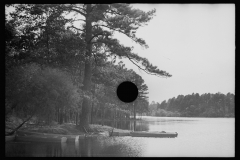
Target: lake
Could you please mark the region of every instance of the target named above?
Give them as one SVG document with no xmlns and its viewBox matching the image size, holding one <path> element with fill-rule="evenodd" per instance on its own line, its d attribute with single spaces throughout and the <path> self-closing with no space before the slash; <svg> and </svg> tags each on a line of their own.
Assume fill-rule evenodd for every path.
<svg viewBox="0 0 240 160">
<path fill-rule="evenodd" d="M 44 157 L 48 156 L 53 157 L 62 157 L 66 156 L 83 157 L 235 157 L 235 118 L 196 118 L 174 117 L 158 117 L 142 116 L 142 120 L 136 122 L 136 130 L 141 131 L 155 131 L 178 132 L 178 138 L 161 138 L 129 137 L 131 136 L 123 137 L 107 137 L 101 136 L 83 139 L 79 141 L 79 144 L 63 143 L 64 144 L 56 143 L 34 143 L 12 142 L 5 143 L 5 155 L 8 157 L 13 156 Z M 128 129 L 132 130 L 133 122 L 121 122 L 116 126 L 119 128 Z"/>
</svg>

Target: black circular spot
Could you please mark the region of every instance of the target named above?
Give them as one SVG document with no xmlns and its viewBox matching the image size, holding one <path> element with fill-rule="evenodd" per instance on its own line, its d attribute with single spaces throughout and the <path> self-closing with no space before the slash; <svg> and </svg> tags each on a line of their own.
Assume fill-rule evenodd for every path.
<svg viewBox="0 0 240 160">
<path fill-rule="evenodd" d="M 125 81 L 121 83 L 120 83 L 117 88 L 117 95 L 120 100 L 126 103 L 130 103 L 134 101 L 138 96 L 138 89 L 137 87 L 133 82 L 129 81 Z"/>
</svg>

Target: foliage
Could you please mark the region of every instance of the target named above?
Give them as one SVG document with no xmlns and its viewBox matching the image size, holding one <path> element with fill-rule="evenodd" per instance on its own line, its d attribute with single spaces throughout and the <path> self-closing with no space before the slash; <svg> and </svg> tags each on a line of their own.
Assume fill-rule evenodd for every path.
<svg viewBox="0 0 240 160">
<path fill-rule="evenodd" d="M 58 69 L 42 66 L 33 63 L 13 68 L 6 76 L 6 83 L 5 90 L 6 88 L 5 98 L 7 103 L 6 108 L 6 116 L 13 114 L 21 118 L 25 118 L 29 116 L 35 115 L 40 118 L 49 119 L 49 116 L 53 120 L 56 110 L 60 108 L 62 109 L 67 106 L 70 109 L 76 111 L 78 104 L 81 100 L 81 91 L 73 84 L 71 79 L 69 75 L 65 72 Z"/>
<path fill-rule="evenodd" d="M 175 97 L 171 98 L 167 101 L 165 100 L 160 103 L 162 104 L 156 103 L 158 104 L 150 104 L 149 106 L 150 110 L 149 114 L 155 116 L 172 116 L 195 117 L 234 117 L 235 115 L 235 95 L 230 93 L 229 93 L 225 95 L 219 92 L 215 94 L 205 93 L 200 96 L 198 93 L 190 95 L 185 95 L 187 96 L 179 95 L 176 99 Z"/>
</svg>

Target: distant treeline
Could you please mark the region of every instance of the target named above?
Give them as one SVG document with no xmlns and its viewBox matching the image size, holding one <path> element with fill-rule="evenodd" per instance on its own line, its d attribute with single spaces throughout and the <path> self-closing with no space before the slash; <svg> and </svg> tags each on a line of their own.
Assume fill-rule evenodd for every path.
<svg viewBox="0 0 240 160">
<path fill-rule="evenodd" d="M 162 101 L 161 103 L 157 103 L 153 102 L 149 105 L 149 110 L 148 115 L 150 116 L 171 117 L 235 117 L 235 95 L 231 93 L 229 93 L 225 95 L 221 93 L 217 92 L 219 93 L 213 94 L 207 93 L 200 95 L 198 93 L 184 96 L 185 95 L 180 95 L 179 94 L 177 98 L 173 97 L 166 101 L 166 100 Z"/>
</svg>

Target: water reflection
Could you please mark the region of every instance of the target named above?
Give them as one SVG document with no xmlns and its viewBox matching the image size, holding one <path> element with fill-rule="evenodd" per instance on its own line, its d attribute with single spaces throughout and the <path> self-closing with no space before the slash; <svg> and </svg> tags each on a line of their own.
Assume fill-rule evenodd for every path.
<svg viewBox="0 0 240 160">
<path fill-rule="evenodd" d="M 132 130 L 139 131 L 148 131 L 149 129 L 149 123 L 145 123 L 147 122 L 143 120 L 139 120 L 135 121 L 133 120 L 113 121 L 105 120 L 107 121 L 97 121 L 94 123 L 98 124 L 105 125 L 120 129 L 129 130 L 134 131 Z M 135 130 L 134 127 L 134 122 L 136 123 L 135 126 Z"/>
<path fill-rule="evenodd" d="M 30 143 L 14 142 L 10 142 L 5 144 L 5 152 L 6 156 L 11 157 L 16 157 L 14 156 L 23 157 L 50 157 L 48 156 L 54 157 L 58 157 L 63 155 L 62 152 L 61 145 L 60 145 L 57 143 Z"/>
<path fill-rule="evenodd" d="M 235 142 L 234 137 L 235 130 L 234 129 L 234 119 L 205 119 L 197 118 L 194 120 L 181 118 L 173 118 L 163 123 L 166 118 L 162 118 L 162 120 L 151 121 L 136 121 L 136 130 L 141 131 L 160 131 L 164 130 L 169 132 L 176 131 L 180 134 L 177 138 L 159 138 L 129 137 L 131 136 L 123 137 L 106 137 L 102 136 L 94 137 L 89 137 L 84 139 L 80 139 L 78 143 L 33 143 L 11 142 L 5 143 L 5 155 L 8 157 L 67 157 L 71 156 L 76 157 L 134 157 L 152 156 L 185 157 L 201 157 L 201 156 L 205 157 L 234 156 L 234 146 Z M 133 121 L 113 122 L 108 121 L 103 123 L 106 125 L 110 123 L 110 124 L 119 128 L 132 130 L 134 125 Z"/>
<path fill-rule="evenodd" d="M 78 143 L 35 143 L 11 142 L 5 143 L 6 153 L 5 151 L 6 156 L 13 156 L 42 157 L 66 157 L 73 156 L 80 157 L 103 156 L 115 156 L 120 157 L 129 155 L 133 154 L 135 155 L 139 155 L 141 151 L 137 150 L 138 154 L 134 153 L 131 151 L 139 147 L 139 145 L 129 147 L 126 143 L 122 143 L 123 139 L 126 141 L 126 137 L 121 138 L 117 137 L 88 137 L 90 138 L 80 139 Z M 134 125 L 134 121 L 128 121 L 117 121 L 113 122 L 111 121 L 97 122 L 97 124 L 101 124 L 111 126 L 115 128 L 127 130 L 133 130 Z M 140 120 L 136 122 L 135 131 L 149 131 L 149 124 Z M 135 142 L 132 143 L 135 144 Z M 127 137 L 130 138 L 132 137 Z"/>
</svg>

